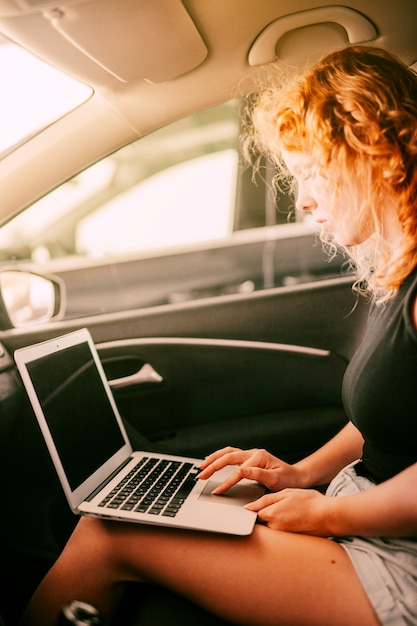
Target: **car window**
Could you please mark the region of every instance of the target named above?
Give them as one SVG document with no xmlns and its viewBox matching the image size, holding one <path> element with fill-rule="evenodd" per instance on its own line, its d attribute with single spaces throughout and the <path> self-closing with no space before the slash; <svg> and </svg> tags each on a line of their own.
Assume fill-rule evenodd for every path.
<svg viewBox="0 0 417 626">
<path fill-rule="evenodd" d="M 289 194 L 273 192 L 274 169 L 265 162 L 254 179 L 252 169 L 244 165 L 239 149 L 242 101 L 234 100 L 222 105 L 198 112 L 137 140 L 80 173 L 26 209 L 0 229 L 0 254 L 3 267 L 24 268 L 43 274 L 54 274 L 66 288 L 65 318 L 187 301 L 193 299 L 249 292 L 318 278 L 339 272 L 337 261 L 329 265 L 316 242 L 315 230 L 306 214 L 297 215 L 294 210 L 294 198 Z M 114 298 L 114 288 L 120 297 Z"/>
<path fill-rule="evenodd" d="M 105 203 L 90 215 L 80 220 L 76 228 L 74 244 L 76 253 L 94 257 L 131 253 L 154 249 L 169 248 L 206 241 L 223 239 L 231 234 L 235 197 L 238 154 L 235 149 L 227 149 L 194 158 L 170 167 L 138 183 Z M 210 181 L 217 181 L 213 186 Z"/>
<path fill-rule="evenodd" d="M 74 108 L 89 98 L 92 92 L 90 88 L 57 70 L 14 43 L 2 40 L 0 33 L 0 80 L 3 86 L 0 102 L 0 153 L 15 144 L 23 140 Z"/>
<path fill-rule="evenodd" d="M 120 255 L 162 248 L 172 248 L 204 241 L 223 239 L 232 233 L 233 228 L 238 172 L 239 102 L 232 102 L 223 106 L 201 112 L 173 124 L 137 141 L 89 168 L 37 202 L 2 228 L 0 232 L 0 245 L 13 258 L 36 261 L 75 256 L 98 257 Z"/>
</svg>

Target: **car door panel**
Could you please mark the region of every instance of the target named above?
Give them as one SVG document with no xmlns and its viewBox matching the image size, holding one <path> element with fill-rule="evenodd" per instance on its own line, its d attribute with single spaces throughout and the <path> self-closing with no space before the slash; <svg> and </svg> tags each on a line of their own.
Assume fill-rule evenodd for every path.
<svg viewBox="0 0 417 626">
<path fill-rule="evenodd" d="M 151 338 L 144 340 L 129 340 L 99 345 L 99 352 L 110 382 L 117 375 L 113 387 L 116 401 L 124 418 L 151 441 L 169 446 L 175 451 L 200 456 L 229 444 L 247 447 L 256 445 L 270 448 L 274 452 L 292 460 L 312 450 L 341 428 L 346 421 L 341 406 L 340 387 L 347 360 L 329 351 L 299 346 L 256 342 L 221 340 Z M 120 371 L 128 371 L 132 365 L 138 373 L 152 366 L 152 375 L 139 382 L 129 372 L 124 379 L 119 377 Z"/>
</svg>

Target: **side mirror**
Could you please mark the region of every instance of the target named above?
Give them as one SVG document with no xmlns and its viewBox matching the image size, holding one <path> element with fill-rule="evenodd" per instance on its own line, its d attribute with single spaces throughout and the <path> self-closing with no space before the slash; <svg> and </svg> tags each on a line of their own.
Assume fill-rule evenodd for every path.
<svg viewBox="0 0 417 626">
<path fill-rule="evenodd" d="M 59 318 L 63 313 L 65 301 L 65 291 L 63 282 L 56 277 L 46 277 L 28 271 L 14 270 L 0 270 L 0 297 L 1 301 L 0 324 L 1 328 L 18 328 Z"/>
</svg>

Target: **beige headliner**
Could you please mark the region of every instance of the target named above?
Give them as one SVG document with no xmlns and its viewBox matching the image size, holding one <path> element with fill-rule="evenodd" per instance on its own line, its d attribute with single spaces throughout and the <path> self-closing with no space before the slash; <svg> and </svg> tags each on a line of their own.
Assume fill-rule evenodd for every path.
<svg viewBox="0 0 417 626">
<path fill-rule="evenodd" d="M 94 95 L 89 101 L 7 155 L 0 163 L 0 220 L 5 219 L 84 167 L 139 136 L 190 112 L 249 92 L 262 71 L 261 63 L 272 61 L 277 54 L 284 63 L 298 64 L 311 59 L 329 48 L 370 39 L 371 44 L 385 47 L 400 55 L 409 65 L 417 61 L 417 12 L 414 0 L 350 0 L 335 8 L 334 3 L 307 0 L 147 0 L 0 0 L 0 31 L 51 63 L 93 87 Z"/>
</svg>

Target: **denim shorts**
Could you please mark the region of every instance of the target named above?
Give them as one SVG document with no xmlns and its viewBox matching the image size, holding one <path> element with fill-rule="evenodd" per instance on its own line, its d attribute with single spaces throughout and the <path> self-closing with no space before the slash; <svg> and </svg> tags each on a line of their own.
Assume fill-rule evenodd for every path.
<svg viewBox="0 0 417 626">
<path fill-rule="evenodd" d="M 383 626 L 417 626 L 417 538 L 367 538 L 368 537 L 337 537 L 331 539 L 341 544 L 348 554 L 354 566 L 358 576 L 380 621 Z M 358 475 L 354 468 L 355 464 L 351 464 L 339 473 L 330 484 L 327 490 L 327 496 L 338 496 L 347 495 L 373 488 L 376 484 L 367 477 Z M 409 497 L 417 497 L 414 493 Z"/>
</svg>

